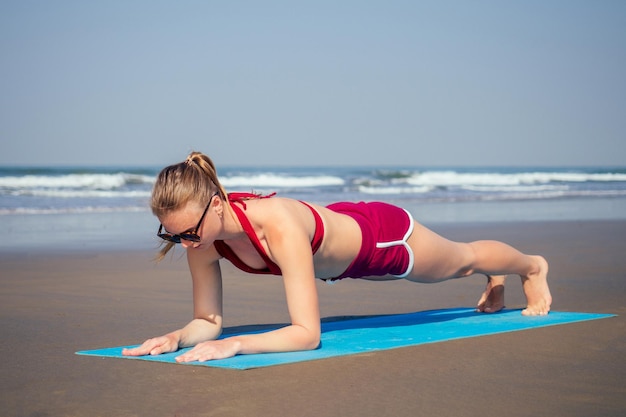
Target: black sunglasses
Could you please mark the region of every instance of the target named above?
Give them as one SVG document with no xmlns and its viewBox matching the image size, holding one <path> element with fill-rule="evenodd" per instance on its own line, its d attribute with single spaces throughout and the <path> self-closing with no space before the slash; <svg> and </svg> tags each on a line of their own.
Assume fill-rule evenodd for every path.
<svg viewBox="0 0 626 417">
<path fill-rule="evenodd" d="M 164 240 L 175 243 L 180 243 L 183 239 L 192 242 L 198 242 L 202 239 L 197 233 L 213 200 L 215 196 L 219 195 L 219 192 L 215 192 L 211 197 L 198 223 L 194 229 L 190 231 L 177 234 L 173 234 L 166 231 L 166 233 L 162 233 L 163 227 L 161 223 L 157 232 L 157 236 Z"/>
</svg>

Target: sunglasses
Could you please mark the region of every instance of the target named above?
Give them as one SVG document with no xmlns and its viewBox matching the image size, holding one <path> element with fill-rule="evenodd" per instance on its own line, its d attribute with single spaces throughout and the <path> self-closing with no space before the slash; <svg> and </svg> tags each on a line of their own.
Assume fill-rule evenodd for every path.
<svg viewBox="0 0 626 417">
<path fill-rule="evenodd" d="M 211 197 L 198 223 L 195 228 L 190 231 L 185 232 L 178 234 L 173 234 L 168 232 L 162 233 L 164 225 L 160 224 L 157 234 L 157 236 L 164 240 L 175 243 L 179 243 L 183 240 L 194 242 L 198 242 L 202 239 L 197 233 L 207 213 L 212 201 L 215 196 L 219 195 L 219 192 L 215 192 Z"/>
</svg>

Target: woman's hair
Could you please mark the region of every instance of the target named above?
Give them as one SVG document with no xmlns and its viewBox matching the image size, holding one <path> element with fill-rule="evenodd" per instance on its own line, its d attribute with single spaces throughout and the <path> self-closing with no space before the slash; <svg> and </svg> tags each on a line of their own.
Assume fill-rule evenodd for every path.
<svg viewBox="0 0 626 417">
<path fill-rule="evenodd" d="M 155 216 L 160 217 L 182 208 L 191 201 L 197 202 L 204 206 L 216 191 L 222 199 L 227 199 L 227 194 L 219 181 L 214 164 L 209 157 L 199 152 L 191 152 L 184 162 L 168 166 L 161 171 L 157 177 L 152 193 L 151 202 L 151 210 Z M 175 244 L 167 241 L 156 257 L 157 261 L 161 261 Z"/>
</svg>

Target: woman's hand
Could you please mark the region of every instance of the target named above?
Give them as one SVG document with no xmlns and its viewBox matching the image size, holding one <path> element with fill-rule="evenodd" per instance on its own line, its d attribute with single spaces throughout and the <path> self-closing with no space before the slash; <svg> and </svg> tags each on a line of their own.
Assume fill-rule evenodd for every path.
<svg viewBox="0 0 626 417">
<path fill-rule="evenodd" d="M 173 352 L 179 349 L 179 338 L 174 334 L 172 333 L 167 335 L 146 340 L 142 345 L 134 348 L 122 350 L 122 355 L 129 356 L 158 355 L 164 353 Z"/>
<path fill-rule="evenodd" d="M 191 362 L 195 361 L 204 362 L 210 360 L 223 359 L 235 356 L 239 352 L 241 344 L 240 342 L 232 338 L 227 338 L 227 339 L 207 341 L 199 343 L 191 350 L 175 358 L 178 363 L 187 362 Z"/>
</svg>

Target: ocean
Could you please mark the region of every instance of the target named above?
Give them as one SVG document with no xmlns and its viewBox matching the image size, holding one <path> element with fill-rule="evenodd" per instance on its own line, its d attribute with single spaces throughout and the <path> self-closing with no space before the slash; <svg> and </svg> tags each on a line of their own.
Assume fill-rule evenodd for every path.
<svg viewBox="0 0 626 417">
<path fill-rule="evenodd" d="M 266 194 L 274 192 L 281 196 L 323 204 L 339 201 L 386 201 L 406 208 L 423 224 L 576 220 L 626 219 L 626 167 L 579 168 L 443 167 L 218 167 L 218 175 L 228 191 L 252 191 Z M 157 248 L 159 241 L 154 237 L 159 222 L 151 214 L 148 206 L 151 190 L 160 167 L 0 167 L 0 221 L 5 234 L 0 250 L 5 251 L 51 250 L 115 248 Z"/>
</svg>

